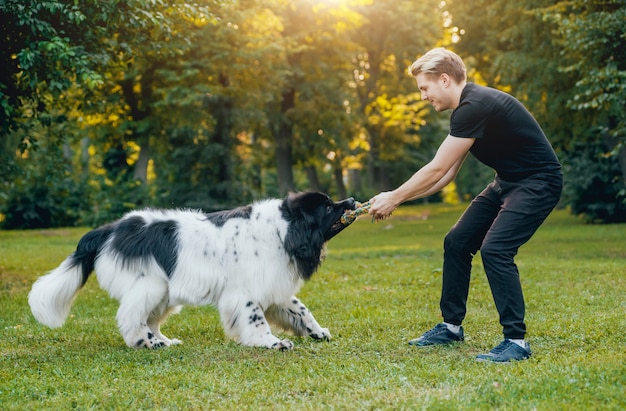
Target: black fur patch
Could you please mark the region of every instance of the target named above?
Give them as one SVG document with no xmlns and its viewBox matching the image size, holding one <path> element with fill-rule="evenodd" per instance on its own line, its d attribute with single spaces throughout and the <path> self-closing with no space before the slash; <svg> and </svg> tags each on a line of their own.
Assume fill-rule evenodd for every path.
<svg viewBox="0 0 626 411">
<path fill-rule="evenodd" d="M 325 194 L 317 192 L 305 192 L 301 193 L 291 193 L 282 203 L 280 207 L 281 215 L 289 224 L 287 233 L 284 239 L 284 247 L 287 253 L 297 261 L 300 273 L 303 279 L 308 280 L 321 263 L 320 258 L 324 243 L 340 232 L 345 226 L 336 224 L 346 209 L 355 209 L 355 203 L 352 198 L 339 202 L 334 202 Z"/>
<path fill-rule="evenodd" d="M 129 218 L 119 221 L 114 230 L 114 238 L 112 244 L 112 248 L 122 256 L 125 260 L 140 259 L 147 259 L 153 256 L 169 278 L 172 275 L 177 262 L 178 243 L 177 239 L 178 225 L 175 221 L 171 220 L 160 221 L 147 224 L 143 218 L 138 216 L 134 216 Z"/>
<path fill-rule="evenodd" d="M 75 251 L 72 256 L 72 266 L 75 266 L 79 264 L 82 266 L 82 285 L 84 285 L 94 268 L 94 261 L 100 251 L 102 246 L 110 236 L 113 231 L 114 226 L 110 224 L 89 232 L 82 237 L 79 242 Z"/>
<path fill-rule="evenodd" d="M 239 207 L 231 210 L 218 211 L 206 214 L 206 218 L 211 222 L 217 226 L 221 227 L 229 220 L 235 218 L 250 219 L 252 211 L 252 205 Z"/>
</svg>

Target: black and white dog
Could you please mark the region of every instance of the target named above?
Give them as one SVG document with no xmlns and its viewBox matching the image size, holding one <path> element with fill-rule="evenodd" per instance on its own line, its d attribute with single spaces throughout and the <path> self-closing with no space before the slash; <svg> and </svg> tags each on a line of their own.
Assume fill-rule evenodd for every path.
<svg viewBox="0 0 626 411">
<path fill-rule="evenodd" d="M 120 332 L 128 346 L 154 348 L 181 343 L 163 335 L 159 328 L 168 315 L 179 311 L 182 305 L 212 305 L 218 309 L 226 335 L 244 345 L 283 349 L 293 349 L 293 343 L 287 339 L 281 340 L 272 334 L 269 323 L 300 336 L 323 340 L 331 339 L 328 329 L 321 327 L 307 308 L 295 296 L 305 280 L 309 279 L 319 266 L 324 256 L 325 243 L 345 228 L 340 219 L 345 210 L 355 210 L 355 201 L 351 198 L 335 203 L 323 192 L 290 193 L 285 199 L 269 199 L 231 210 L 206 214 L 198 211 L 168 210 L 146 210 L 130 212 L 119 220 L 89 232 L 80 240 L 75 251 L 57 268 L 36 280 L 29 295 L 29 303 L 34 316 L 40 323 L 53 328 L 63 325 L 75 297 L 94 269 L 100 286 L 121 303 L 116 316 Z"/>
</svg>

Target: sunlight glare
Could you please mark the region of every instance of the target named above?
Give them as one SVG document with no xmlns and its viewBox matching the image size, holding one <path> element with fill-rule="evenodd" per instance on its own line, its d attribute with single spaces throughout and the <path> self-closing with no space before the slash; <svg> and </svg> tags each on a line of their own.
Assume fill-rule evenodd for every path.
<svg viewBox="0 0 626 411">
<path fill-rule="evenodd" d="M 331 5 L 337 5 L 346 0 L 315 0 L 315 2 L 322 4 Z"/>
</svg>

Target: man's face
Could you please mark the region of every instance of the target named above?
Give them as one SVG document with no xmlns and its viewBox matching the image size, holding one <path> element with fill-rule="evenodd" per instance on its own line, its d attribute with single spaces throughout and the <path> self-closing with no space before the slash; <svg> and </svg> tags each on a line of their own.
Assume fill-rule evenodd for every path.
<svg viewBox="0 0 626 411">
<path fill-rule="evenodd" d="M 444 111 L 453 108 L 452 96 L 449 77 L 445 74 L 438 76 L 432 74 L 420 73 L 416 77 L 417 84 L 420 91 L 422 100 L 429 101 L 438 112 Z"/>
</svg>

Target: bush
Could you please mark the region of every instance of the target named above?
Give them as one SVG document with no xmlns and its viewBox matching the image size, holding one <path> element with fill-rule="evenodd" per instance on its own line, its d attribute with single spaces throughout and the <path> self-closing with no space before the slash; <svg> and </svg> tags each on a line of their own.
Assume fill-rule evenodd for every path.
<svg viewBox="0 0 626 411">
<path fill-rule="evenodd" d="M 92 191 L 92 195 L 90 201 L 90 207 L 82 212 L 82 221 L 84 225 L 95 227 L 111 222 L 119 218 L 125 213 L 138 208 L 152 206 L 146 185 L 139 180 L 135 180 L 121 176 L 113 180 L 108 179 L 102 176 L 99 176 L 91 181 Z"/>
<path fill-rule="evenodd" d="M 571 207 L 572 213 L 576 215 L 583 215 L 588 222 L 603 223 L 613 223 L 626 222 L 626 186 L 619 162 L 615 156 L 610 155 L 606 147 L 600 143 L 591 142 L 577 145 L 574 150 L 566 154 L 564 169 L 565 179 L 563 198 L 564 202 Z"/>
<path fill-rule="evenodd" d="M 56 181 L 48 181 L 44 178 L 34 178 L 26 180 L 23 184 L 15 185 L 6 198 L 1 211 L 5 218 L 1 226 L 6 229 L 30 229 L 73 226 L 79 224 L 81 211 L 88 207 L 83 186 L 68 178 Z"/>
</svg>

